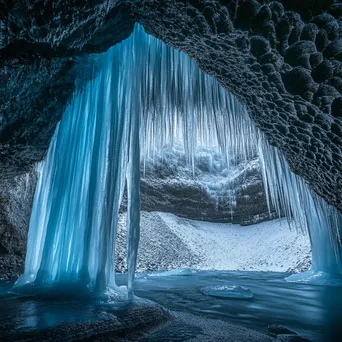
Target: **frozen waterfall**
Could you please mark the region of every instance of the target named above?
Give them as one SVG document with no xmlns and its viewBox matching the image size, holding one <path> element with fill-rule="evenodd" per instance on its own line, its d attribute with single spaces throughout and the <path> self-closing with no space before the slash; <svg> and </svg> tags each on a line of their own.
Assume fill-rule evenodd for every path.
<svg viewBox="0 0 342 342">
<path fill-rule="evenodd" d="M 76 92 L 67 107 L 51 143 L 37 186 L 30 225 L 25 271 L 14 286 L 17 292 L 27 283 L 36 288 L 57 287 L 69 289 L 74 286 L 87 292 L 104 293 L 108 288 L 118 289 L 115 284 L 115 243 L 119 209 L 126 182 L 128 191 L 128 228 L 127 240 L 129 275 L 128 285 L 129 294 L 133 296 L 133 284 L 139 237 L 139 162 L 152 159 L 168 145 L 181 144 L 190 167 L 193 171 L 196 163 L 196 149 L 202 146 L 209 146 L 222 154 L 228 169 L 233 167 L 239 161 L 259 157 L 266 192 L 269 199 L 269 207 L 273 206 L 280 216 L 285 213 L 293 225 L 309 233 L 312 245 L 313 263 L 311 274 L 299 280 L 305 281 L 315 275 L 325 272 L 331 276 L 341 277 L 341 261 L 339 231 L 341 224 L 341 214 L 311 192 L 303 180 L 292 173 L 283 157 L 275 148 L 268 145 L 263 136 L 254 126 L 242 105 L 212 78 L 204 74 L 189 57 L 146 34 L 138 25 L 131 37 L 102 54 L 91 58 L 95 76 Z"/>
<path fill-rule="evenodd" d="M 80 291 L 102 294 L 109 289 L 115 289 L 115 243 L 119 209 L 126 179 L 128 186 L 129 209 L 128 218 L 128 255 L 130 271 L 129 291 L 131 295 L 139 235 L 140 206 L 139 189 L 139 175 L 135 171 L 140 157 L 139 148 L 140 78 L 134 79 L 131 75 L 137 75 L 144 60 L 144 50 L 135 45 L 138 41 L 135 34 L 123 43 L 114 47 L 104 54 L 91 57 L 95 75 L 81 90 L 76 92 L 66 110 L 53 138 L 37 185 L 30 224 L 25 271 L 15 284 L 15 291 L 36 291 L 42 288 L 57 287 L 61 289 Z M 29 283 L 32 287 L 22 286 Z M 136 85 L 133 80 L 139 80 Z"/>
</svg>

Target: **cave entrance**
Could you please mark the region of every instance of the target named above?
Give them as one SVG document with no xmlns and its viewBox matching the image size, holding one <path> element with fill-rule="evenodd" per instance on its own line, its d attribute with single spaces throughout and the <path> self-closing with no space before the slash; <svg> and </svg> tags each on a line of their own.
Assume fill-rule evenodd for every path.
<svg viewBox="0 0 342 342">
<path fill-rule="evenodd" d="M 147 158 L 153 158 L 154 153 L 169 143 L 174 147 L 177 139 L 182 143 L 186 164 L 190 166 L 194 176 L 197 166 L 196 151 L 203 143 L 218 146 L 223 161 L 229 171 L 258 154 L 268 212 L 283 213 L 295 222 L 295 226 L 310 230 L 314 265 L 307 277 L 317 279 L 316 273 L 322 269 L 336 275 L 340 274 L 340 263 L 335 229 L 340 217 L 336 210 L 314 196 L 300 179 L 291 173 L 282 155 L 275 149 L 268 145 L 262 134 L 255 128 L 242 106 L 215 81 L 202 73 L 194 63 L 182 53 L 171 49 L 147 34 L 138 26 L 130 38 L 101 55 L 93 57 L 94 76 L 80 91 L 76 92 L 58 127 L 48 153 L 37 188 L 32 215 L 24 275 L 18 281 L 16 286 L 31 284 L 40 287 L 79 287 L 86 292 L 103 292 L 110 287 L 122 291 L 116 287 L 114 256 L 117 233 L 119 210 L 126 181 L 127 185 L 127 253 L 129 294 L 132 295 L 140 228 L 140 162 L 142 153 L 145 172 Z"/>
</svg>

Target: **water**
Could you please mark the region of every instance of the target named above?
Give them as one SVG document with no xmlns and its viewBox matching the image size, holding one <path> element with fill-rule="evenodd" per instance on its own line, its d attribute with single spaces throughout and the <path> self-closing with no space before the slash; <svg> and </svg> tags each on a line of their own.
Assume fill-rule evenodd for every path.
<svg viewBox="0 0 342 342">
<path fill-rule="evenodd" d="M 342 317 L 342 287 L 318 286 L 285 282 L 284 278 L 289 274 L 279 273 L 257 272 L 199 271 L 184 269 L 170 272 L 142 273 L 137 275 L 135 282 L 135 293 L 140 297 L 152 300 L 171 310 L 199 315 L 205 318 L 216 319 L 243 326 L 267 334 L 267 326 L 273 324 L 280 324 L 296 332 L 301 336 L 316 342 L 328 342 L 341 341 L 342 335 L 342 328 L 340 324 Z M 0 315 L 5 331 L 14 330 L 40 329 L 57 326 L 64 323 L 97 322 L 111 318 L 111 314 L 117 315 L 125 309 L 125 303 L 114 302 L 110 305 L 88 299 L 76 300 L 71 295 L 69 299 L 56 294 L 53 298 L 41 299 L 37 298 L 17 299 L 0 296 L 2 310 Z M 145 341 L 183 341 L 200 333 L 196 327 L 177 323 L 150 335 Z M 223 298 L 208 296 L 201 292 L 201 288 L 216 286 L 238 286 L 246 287 L 252 292 L 253 298 L 241 299 Z M 12 283 L 0 283 L 0 292 L 4 294 L 11 289 Z M 127 284 L 127 274 L 118 274 L 117 279 L 117 284 Z"/>
<path fill-rule="evenodd" d="M 253 294 L 252 293 L 248 288 L 236 285 L 219 285 L 215 286 L 209 286 L 201 288 L 200 291 L 204 294 L 209 296 L 225 298 L 240 299 L 248 299 L 253 298 Z"/>
<path fill-rule="evenodd" d="M 317 342 L 330 341 L 339 341 L 342 336 L 342 328 L 340 324 L 342 317 L 342 287 L 318 286 L 285 282 L 284 278 L 289 275 L 284 273 L 251 272 L 206 271 L 191 272 L 183 271 L 163 274 L 159 272 L 159 277 L 153 274 L 138 274 L 135 284 L 136 295 L 155 301 L 172 310 L 186 312 L 210 318 L 223 320 L 231 323 L 241 325 L 267 334 L 267 325 L 276 324 L 283 325 L 296 332 L 301 336 Z M 247 287 L 253 294 L 253 298 L 243 299 L 219 298 L 204 295 L 200 290 L 204 287 L 232 285 Z M 184 330 L 184 327 L 174 327 L 172 333 L 176 338 L 170 340 L 177 341 L 177 329 Z M 118 275 L 118 283 L 125 283 L 126 274 Z M 166 337 L 160 332 L 159 341 Z M 183 332 L 178 331 L 178 335 L 182 336 Z"/>
</svg>

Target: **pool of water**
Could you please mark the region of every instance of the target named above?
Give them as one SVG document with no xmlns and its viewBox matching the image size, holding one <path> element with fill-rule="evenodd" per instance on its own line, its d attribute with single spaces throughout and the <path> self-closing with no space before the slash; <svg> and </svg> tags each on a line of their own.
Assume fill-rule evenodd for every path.
<svg viewBox="0 0 342 342">
<path fill-rule="evenodd" d="M 155 273 L 138 273 L 135 282 L 135 294 L 140 297 L 152 300 L 171 310 L 188 314 L 199 315 L 207 319 L 217 319 L 233 324 L 241 325 L 267 334 L 267 326 L 273 324 L 283 325 L 312 341 L 323 342 L 342 341 L 342 287 L 334 286 L 318 286 L 285 282 L 284 278 L 289 274 L 262 272 L 243 272 L 176 270 L 175 271 Z M 1 304 L 0 316 L 1 322 L 0 333 L 12 330 L 41 329 L 69 322 L 102 321 L 109 315 L 117 315 L 121 312 L 121 308 L 106 304 L 105 311 L 102 304 L 95 303 L 91 300 L 77 300 L 58 298 L 57 294 L 50 299 L 14 298 L 6 294 L 13 284 L 0 282 Z M 187 327 L 176 322 L 145 341 L 184 341 L 197 334 L 197 329 L 192 326 Z M 239 286 L 250 290 L 253 294 L 252 298 L 237 299 L 233 298 L 225 298 L 206 295 L 202 289 L 207 287 L 224 288 L 229 288 Z M 117 274 L 118 285 L 125 285 L 127 280 L 127 274 Z M 205 321 L 203 325 L 205 331 Z"/>
<path fill-rule="evenodd" d="M 284 278 L 289 274 L 281 273 L 259 272 L 200 271 L 195 273 L 191 272 L 179 272 L 163 273 L 137 274 L 136 285 L 136 295 L 142 297 L 150 299 L 172 310 L 186 312 L 238 324 L 266 333 L 268 325 L 273 324 L 285 325 L 302 336 L 314 341 L 342 341 L 342 329 L 341 325 L 342 313 L 342 287 L 332 286 L 318 286 L 285 282 Z M 204 287 L 218 285 L 236 285 L 246 287 L 253 293 L 253 298 L 245 299 L 217 298 L 203 294 L 200 289 Z M 126 283 L 126 274 L 118 275 L 118 282 L 122 284 Z"/>
</svg>

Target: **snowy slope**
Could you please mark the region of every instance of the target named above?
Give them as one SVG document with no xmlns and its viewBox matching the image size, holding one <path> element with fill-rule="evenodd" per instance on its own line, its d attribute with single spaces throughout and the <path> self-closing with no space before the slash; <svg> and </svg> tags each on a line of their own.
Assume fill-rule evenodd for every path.
<svg viewBox="0 0 342 342">
<path fill-rule="evenodd" d="M 306 270 L 310 266 L 311 260 L 309 237 L 289 230 L 286 219 L 270 221 L 244 227 L 237 225 L 221 223 L 212 223 L 181 218 L 169 213 L 153 212 L 142 212 L 141 229 L 141 238 L 138 256 L 138 271 L 148 271 L 167 270 L 184 267 L 190 267 L 205 270 L 215 269 L 220 270 L 238 270 L 283 272 L 292 271 L 297 272 Z M 118 261 L 116 268 L 121 271 L 125 270 L 125 220 L 123 214 L 120 221 L 118 236 L 117 257 Z"/>
<path fill-rule="evenodd" d="M 233 270 L 273 271 L 277 272 L 292 271 L 300 271 L 307 268 L 311 259 L 309 238 L 295 231 L 290 231 L 286 219 L 275 220 L 244 227 L 238 225 L 197 221 L 184 219 L 168 213 L 158 213 L 169 228 L 174 233 L 197 255 L 202 256 L 201 261 L 196 267 L 202 269 Z"/>
</svg>

